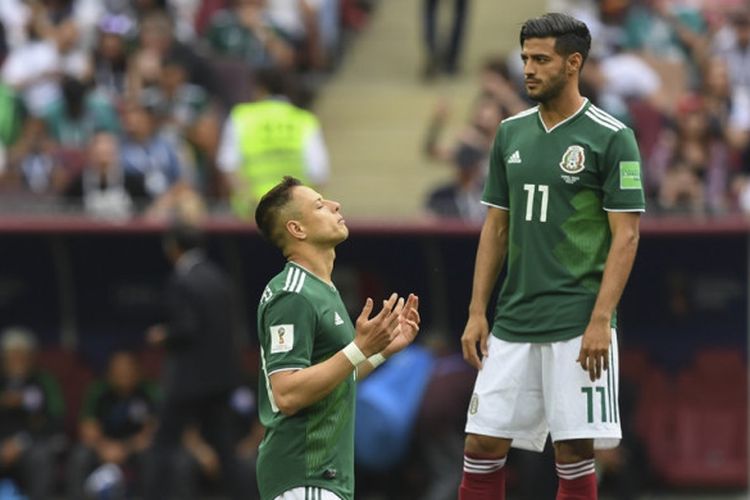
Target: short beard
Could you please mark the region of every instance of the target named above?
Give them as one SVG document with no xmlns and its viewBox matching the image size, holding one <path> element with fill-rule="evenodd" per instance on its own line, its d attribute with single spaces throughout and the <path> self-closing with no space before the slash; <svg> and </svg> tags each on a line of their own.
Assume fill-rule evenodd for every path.
<svg viewBox="0 0 750 500">
<path fill-rule="evenodd" d="M 558 97 L 562 92 L 568 80 L 564 68 L 560 72 L 550 79 L 549 83 L 535 95 L 531 95 L 527 90 L 527 95 L 533 100 L 539 103 L 544 104 Z"/>
</svg>

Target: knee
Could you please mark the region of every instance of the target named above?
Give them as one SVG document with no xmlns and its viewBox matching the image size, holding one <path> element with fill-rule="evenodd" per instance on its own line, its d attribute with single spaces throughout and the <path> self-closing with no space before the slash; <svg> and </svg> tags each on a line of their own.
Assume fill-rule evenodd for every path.
<svg viewBox="0 0 750 500">
<path fill-rule="evenodd" d="M 490 458 L 501 458 L 507 455 L 511 445 L 511 440 L 509 439 L 478 435 L 474 434 L 467 434 L 464 448 L 465 452 Z"/>
<path fill-rule="evenodd" d="M 559 441 L 554 443 L 556 461 L 559 463 L 576 463 L 585 460 L 589 460 L 594 458 L 593 440 L 589 439 L 577 440 Z"/>
</svg>

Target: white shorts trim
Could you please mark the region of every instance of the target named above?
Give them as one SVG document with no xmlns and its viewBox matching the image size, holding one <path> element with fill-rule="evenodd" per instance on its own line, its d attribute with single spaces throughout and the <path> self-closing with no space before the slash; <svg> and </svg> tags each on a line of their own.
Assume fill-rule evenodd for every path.
<svg viewBox="0 0 750 500">
<path fill-rule="evenodd" d="M 595 449 L 615 448 L 621 439 L 618 396 L 619 386 L 617 336 L 613 329 L 610 353 L 610 367 L 598 381 L 591 382 L 588 375 L 576 361 L 580 350 L 582 335 L 571 340 L 545 343 L 529 343 L 507 342 L 490 335 L 489 352 L 476 379 L 474 392 L 468 411 L 466 429 L 467 433 L 512 439 L 512 446 L 533 451 L 543 451 L 548 433 L 556 441 L 576 439 L 593 439 Z"/>
<path fill-rule="evenodd" d="M 276 497 L 275 500 L 342 500 L 338 495 L 328 490 L 318 487 L 298 487 L 287 491 Z"/>
</svg>

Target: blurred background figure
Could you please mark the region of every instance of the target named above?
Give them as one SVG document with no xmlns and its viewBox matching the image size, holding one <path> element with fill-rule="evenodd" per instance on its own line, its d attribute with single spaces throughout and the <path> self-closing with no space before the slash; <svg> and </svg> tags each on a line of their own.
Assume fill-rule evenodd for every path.
<svg viewBox="0 0 750 500">
<path fill-rule="evenodd" d="M 136 26 L 127 16 L 106 14 L 99 19 L 95 33 L 96 39 L 92 53 L 92 78 L 97 89 L 106 95 L 114 102 L 118 102 L 124 97 L 126 89 L 128 62 L 128 42 L 134 34 Z"/>
<path fill-rule="evenodd" d="M 37 346 L 33 332 L 21 327 L 8 327 L 0 335 L 0 349 L 2 357 L 2 373 L 0 377 L 0 454 L 0 476 L 13 479 L 30 500 L 49 500 L 54 490 L 56 469 L 55 458 L 64 445 L 63 428 L 64 404 L 62 394 L 56 381 L 48 374 L 37 368 L 35 357 Z"/>
<path fill-rule="evenodd" d="M 164 59 L 158 84 L 143 89 L 141 100 L 154 110 L 160 133 L 170 140 L 185 166 L 195 177 L 193 184 L 203 196 L 216 198 L 219 194 L 219 179 L 215 161 L 219 138 L 219 120 L 216 106 L 208 92 L 202 86 L 189 82 L 188 64 L 179 54 L 171 54 Z"/>
<path fill-rule="evenodd" d="M 454 180 L 448 184 L 437 188 L 430 193 L 425 206 L 429 212 L 440 218 L 458 220 L 470 223 L 481 223 L 484 219 L 487 209 L 479 203 L 482 194 L 488 158 L 486 151 L 467 144 L 461 144 L 454 155 Z"/>
<path fill-rule="evenodd" d="M 665 129 L 659 142 L 652 152 L 649 162 L 652 174 L 657 178 L 651 181 L 659 186 L 658 202 L 661 209 L 672 212 L 679 211 L 697 213 L 720 213 L 726 210 L 727 206 L 726 194 L 729 175 L 729 149 L 720 135 L 720 131 L 712 130 L 710 120 L 703 98 L 695 95 L 685 95 L 678 103 L 676 120 L 673 129 Z"/>
<path fill-rule="evenodd" d="M 238 105 L 233 108 L 223 128 L 217 160 L 219 167 L 227 177 L 232 191 L 232 205 L 236 215 L 243 218 L 250 217 L 252 208 L 269 189 L 278 183 L 279 179 L 286 175 L 297 177 L 305 184 L 319 188 L 329 179 L 329 159 L 320 124 L 315 114 L 289 103 L 286 77 L 274 68 L 257 71 L 256 79 L 257 90 L 255 101 Z"/>
<path fill-rule="evenodd" d="M 128 218 L 133 212 L 134 206 L 132 198 L 126 187 L 125 175 L 120 163 L 118 138 L 109 132 L 99 132 L 94 134 L 90 141 L 84 166 L 79 173 L 69 183 L 65 189 L 65 196 L 73 203 L 78 205 L 88 214 L 98 218 L 120 220 Z"/>
<path fill-rule="evenodd" d="M 164 252 L 174 269 L 166 291 L 166 325 L 149 329 L 148 342 L 165 346 L 166 358 L 162 376 L 163 399 L 159 412 L 159 423 L 151 451 L 153 460 L 149 466 L 144 498 L 148 500 L 162 500 L 174 492 L 178 482 L 172 471 L 173 461 L 178 451 L 185 432 L 192 428 L 197 429 L 203 440 L 210 445 L 218 458 L 222 477 L 228 493 L 235 499 L 243 498 L 241 482 L 232 440 L 229 396 L 240 380 L 239 361 L 234 328 L 236 304 L 231 285 L 222 271 L 208 259 L 203 250 L 203 235 L 197 227 L 176 222 L 164 236 L 163 242 Z"/>
<path fill-rule="evenodd" d="M 469 0 L 452 0 L 453 11 L 451 12 L 452 20 L 447 37 L 443 36 L 439 20 L 441 0 L 423 0 L 423 33 L 425 48 L 425 62 L 423 72 L 423 78 L 429 80 L 444 72 L 449 75 L 454 75 L 458 72 L 466 22 Z"/>
<path fill-rule="evenodd" d="M 240 59 L 256 69 L 274 67 L 285 69 L 291 69 L 295 63 L 295 55 L 294 48 L 290 41 L 283 36 L 280 28 L 275 25 L 267 9 L 266 0 L 230 0 L 228 9 L 215 13 L 208 29 L 207 37 L 213 51 L 219 55 Z"/>
<path fill-rule="evenodd" d="M 146 209 L 153 203 L 179 189 L 180 185 L 188 183 L 188 175 L 172 142 L 159 131 L 155 108 L 138 101 L 130 101 L 126 106 L 123 119 L 125 136 L 120 145 L 120 162 L 122 166 L 127 190 L 140 209 Z"/>
<path fill-rule="evenodd" d="M 132 352 L 122 351 L 113 353 L 108 364 L 106 378 L 96 381 L 88 388 L 80 416 L 79 430 L 80 442 L 71 452 L 67 462 L 67 495 L 70 500 L 112 498 L 116 495 L 106 496 L 107 488 L 121 492 L 116 498 L 125 498 L 126 492 L 135 493 L 140 491 L 140 481 L 144 478 L 145 453 L 151 443 L 156 421 L 157 394 L 155 385 L 143 379 L 137 359 Z M 97 478 L 109 474 L 122 481 L 106 481 L 104 486 L 96 485 Z"/>
</svg>

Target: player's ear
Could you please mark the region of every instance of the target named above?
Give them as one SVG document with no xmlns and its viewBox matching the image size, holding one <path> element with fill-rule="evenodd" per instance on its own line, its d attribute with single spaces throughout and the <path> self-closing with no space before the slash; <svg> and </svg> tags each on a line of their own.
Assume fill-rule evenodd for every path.
<svg viewBox="0 0 750 500">
<path fill-rule="evenodd" d="M 569 75 L 572 75 L 578 73 L 582 67 L 583 59 L 581 53 L 575 52 L 567 57 L 567 71 Z"/>
<path fill-rule="evenodd" d="M 285 226 L 287 231 L 293 238 L 298 240 L 302 240 L 306 239 L 307 234 L 305 229 L 301 222 L 297 220 L 292 219 L 292 220 L 287 221 Z"/>
</svg>

